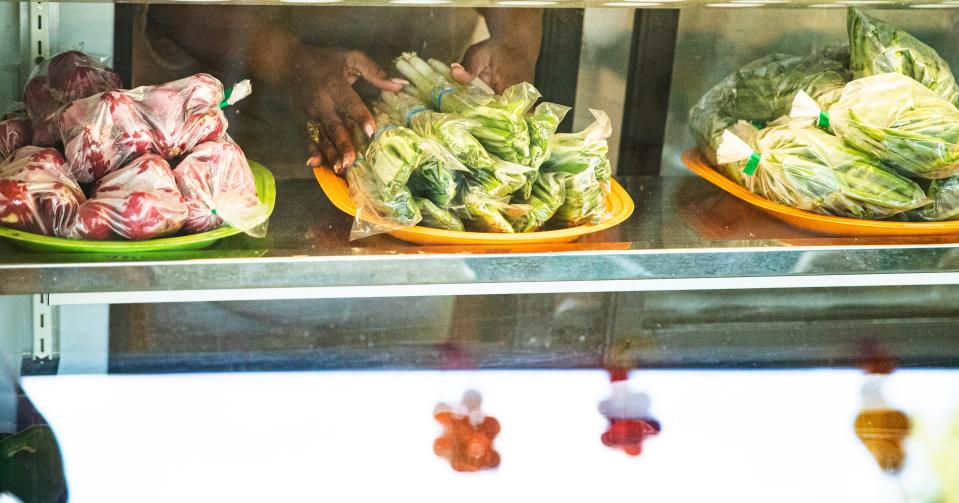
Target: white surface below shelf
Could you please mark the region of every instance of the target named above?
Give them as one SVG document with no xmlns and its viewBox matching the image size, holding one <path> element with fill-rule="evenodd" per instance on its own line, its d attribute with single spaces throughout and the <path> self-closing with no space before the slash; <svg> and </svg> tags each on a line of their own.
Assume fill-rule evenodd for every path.
<svg viewBox="0 0 959 503">
<path fill-rule="evenodd" d="M 652 415 L 662 422 L 662 433 L 644 444 L 644 453 L 636 459 L 602 445 L 599 438 L 607 423 L 596 407 L 610 392 L 608 377 L 600 371 L 333 372 L 25 377 L 21 385 L 54 429 L 63 451 L 72 502 L 151 501 L 430 501 L 455 502 L 526 501 L 592 501 L 881 502 L 934 493 L 921 443 L 909 440 L 907 464 L 899 480 L 884 476 L 852 431 L 864 376 L 859 371 L 817 370 L 813 371 L 633 371 L 630 387 L 650 394 Z M 470 474 L 456 473 L 431 450 L 440 429 L 431 414 L 438 401 L 456 402 L 469 387 L 483 392 L 483 410 L 499 420 L 503 428 L 494 445 L 503 458 L 499 470 Z M 922 422 L 925 431 L 941 430 L 959 407 L 959 371 L 902 371 L 891 376 L 884 389 L 888 401 Z"/>
</svg>

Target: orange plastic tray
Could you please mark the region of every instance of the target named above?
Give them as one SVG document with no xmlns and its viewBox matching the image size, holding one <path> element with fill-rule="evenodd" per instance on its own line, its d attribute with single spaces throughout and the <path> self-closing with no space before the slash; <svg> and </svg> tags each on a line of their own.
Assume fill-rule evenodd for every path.
<svg viewBox="0 0 959 503">
<path fill-rule="evenodd" d="M 849 236 L 900 236 L 945 235 L 959 234 L 959 221 L 937 222 L 901 222 L 858 219 L 823 215 L 782 205 L 754 194 L 718 172 L 711 166 L 709 162 L 696 147 L 685 151 L 681 156 L 682 160 L 690 170 L 730 194 L 793 226 L 823 234 Z"/>
<path fill-rule="evenodd" d="M 606 199 L 608 218 L 597 224 L 580 226 L 566 229 L 516 234 L 451 231 L 418 226 L 390 232 L 392 236 L 410 243 L 424 245 L 517 244 L 536 244 L 569 243 L 582 236 L 602 231 L 618 225 L 627 219 L 634 210 L 634 203 L 629 195 L 618 182 L 612 180 L 612 190 Z M 356 208 L 349 196 L 348 184 L 345 179 L 337 175 L 329 168 L 322 167 L 314 169 L 314 174 L 325 194 L 336 207 L 351 216 L 355 216 Z"/>
</svg>

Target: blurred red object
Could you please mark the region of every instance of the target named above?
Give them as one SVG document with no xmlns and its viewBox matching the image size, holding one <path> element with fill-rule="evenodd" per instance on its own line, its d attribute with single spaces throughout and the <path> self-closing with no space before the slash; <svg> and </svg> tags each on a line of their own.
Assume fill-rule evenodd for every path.
<svg viewBox="0 0 959 503">
<path fill-rule="evenodd" d="M 454 470 L 460 472 L 474 472 L 498 467 L 500 463 L 500 455 L 494 450 L 493 443 L 500 430 L 500 424 L 495 418 L 484 415 L 479 409 L 481 398 L 478 392 L 469 391 L 464 394 L 463 404 L 454 408 L 442 403 L 437 406 L 434 417 L 444 428 L 443 434 L 434 441 L 434 452 L 437 456 L 447 459 Z"/>
<path fill-rule="evenodd" d="M 642 444 L 645 439 L 660 433 L 660 423 L 654 419 L 647 418 L 643 419 L 610 419 L 610 424 L 607 430 L 601 437 L 603 444 L 609 447 L 621 449 L 631 456 L 638 456 L 642 451 Z"/>
<path fill-rule="evenodd" d="M 49 235 L 62 235 L 72 223 L 80 205 L 86 199 L 79 186 L 67 173 L 67 168 L 61 154 L 54 149 L 29 146 L 17 150 L 9 162 L 0 165 L 0 225 L 27 232 Z"/>
</svg>

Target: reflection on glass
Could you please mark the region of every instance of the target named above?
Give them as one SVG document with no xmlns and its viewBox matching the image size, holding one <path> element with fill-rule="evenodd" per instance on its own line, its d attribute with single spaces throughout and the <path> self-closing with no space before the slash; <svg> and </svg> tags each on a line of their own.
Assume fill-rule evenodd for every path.
<svg viewBox="0 0 959 503">
<path fill-rule="evenodd" d="M 472 472 L 499 467 L 500 457 L 493 447 L 493 443 L 500 430 L 499 422 L 493 417 L 485 415 L 481 410 L 482 396 L 475 389 L 464 392 L 461 404 L 454 406 L 439 402 L 434 411 L 434 418 L 443 426 L 444 432 L 434 441 L 434 451 L 437 456 L 447 459 L 454 470 L 460 472 Z"/>
<path fill-rule="evenodd" d="M 599 411 L 609 422 L 608 428 L 601 436 L 602 443 L 609 447 L 622 450 L 632 456 L 638 456 L 642 452 L 644 440 L 659 433 L 661 429 L 660 423 L 649 414 L 650 398 L 646 393 L 634 392 L 629 389 L 628 382 L 628 371 L 624 369 L 610 369 L 610 376 L 612 391 L 611 396 L 599 404 Z"/>
<path fill-rule="evenodd" d="M 865 446 L 882 469 L 887 472 L 896 474 L 901 471 L 906 457 L 904 441 L 911 431 L 910 421 L 905 413 L 890 406 L 883 395 L 883 387 L 894 370 L 896 363 L 879 345 L 877 341 L 870 339 L 862 342 L 860 348 L 860 365 L 866 373 L 864 382 L 861 389 L 861 409 L 855 421 L 854 427 L 857 436 Z"/>
</svg>

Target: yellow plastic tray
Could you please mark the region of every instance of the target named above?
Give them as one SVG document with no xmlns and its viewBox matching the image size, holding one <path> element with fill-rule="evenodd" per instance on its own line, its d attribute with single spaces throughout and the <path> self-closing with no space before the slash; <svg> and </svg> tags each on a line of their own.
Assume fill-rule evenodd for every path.
<svg viewBox="0 0 959 503">
<path fill-rule="evenodd" d="M 606 200 L 608 216 L 605 220 L 597 224 L 580 226 L 566 229 L 516 234 L 469 232 L 451 231 L 418 226 L 390 232 L 396 238 L 414 244 L 427 245 L 514 244 L 536 244 L 569 243 L 582 236 L 602 231 L 618 225 L 627 219 L 634 210 L 634 202 L 619 183 L 612 179 L 612 189 Z M 345 179 L 337 175 L 329 168 L 322 167 L 314 169 L 314 174 L 325 194 L 336 207 L 351 216 L 355 216 L 356 208 L 349 196 L 349 188 Z"/>
<path fill-rule="evenodd" d="M 858 219 L 823 215 L 782 205 L 754 194 L 715 170 L 698 148 L 691 148 L 682 153 L 681 159 L 689 169 L 726 192 L 793 226 L 823 234 L 847 236 L 902 236 L 947 235 L 959 234 L 959 221 L 937 222 L 902 222 Z"/>
</svg>

